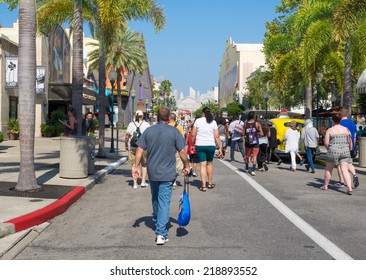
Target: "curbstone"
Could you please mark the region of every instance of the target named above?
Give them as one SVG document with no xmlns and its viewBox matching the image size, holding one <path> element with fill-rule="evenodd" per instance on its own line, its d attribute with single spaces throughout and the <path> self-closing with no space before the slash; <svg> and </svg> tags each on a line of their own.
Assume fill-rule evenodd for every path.
<svg viewBox="0 0 366 280">
<path fill-rule="evenodd" d="M 74 203 L 82 196 L 84 195 L 87 190 L 91 189 L 100 178 L 111 172 L 118 167 L 127 161 L 127 157 L 122 157 L 117 161 L 113 163 L 101 170 L 96 173 L 93 178 L 93 181 L 85 186 L 78 186 L 56 201 L 42 208 L 32 212 L 16 218 L 0 223 L 0 238 L 4 237 L 13 233 L 18 232 L 43 223 L 63 213 Z"/>
</svg>

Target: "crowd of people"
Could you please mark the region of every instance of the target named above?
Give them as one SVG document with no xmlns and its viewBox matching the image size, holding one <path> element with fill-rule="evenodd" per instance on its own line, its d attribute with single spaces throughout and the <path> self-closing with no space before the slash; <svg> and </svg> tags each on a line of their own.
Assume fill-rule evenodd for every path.
<svg viewBox="0 0 366 280">
<path fill-rule="evenodd" d="M 170 203 L 173 191 L 177 186 L 177 179 L 181 171 L 183 176 L 200 177 L 197 188 L 202 192 L 215 188 L 213 164 L 213 158 L 224 159 L 227 149 L 230 149 L 228 161 L 235 161 L 235 153 L 240 152 L 244 166 L 244 171 L 254 177 L 257 171 L 262 172 L 268 171 L 270 163 L 282 164 L 282 160 L 277 153 L 278 140 L 276 127 L 271 121 L 261 118 L 257 119 L 254 112 L 250 112 L 245 120 L 233 115 L 230 119 L 219 117 L 215 119 L 209 108 L 203 108 L 201 117 L 191 120 L 185 120 L 184 116 L 178 120 L 177 115 L 165 107 L 161 107 L 157 115 L 157 123 L 151 124 L 143 120 L 143 112 L 137 111 L 135 115 L 135 120 L 129 124 L 126 133 L 125 144 L 132 170 L 134 189 L 148 186 L 147 177 L 151 188 L 153 215 L 153 221 L 156 227 L 156 245 L 163 245 L 169 240 L 166 225 L 169 219 Z M 324 184 L 321 190 L 328 190 L 333 168 L 337 168 L 339 179 L 338 186 L 346 186 L 348 195 L 352 194 L 352 176 L 353 178 L 353 187 L 358 187 L 359 183 L 352 161 L 356 140 L 356 126 L 353 121 L 347 118 L 348 111 L 343 109 L 339 113 L 333 116 L 333 127 L 327 130 L 324 139 L 324 145 L 327 150 L 324 177 Z M 299 143 L 304 143 L 307 161 L 305 165 L 306 171 L 310 173 L 315 173 L 315 166 L 313 160 L 320 136 L 311 119 L 307 119 L 301 132 L 297 120 L 292 120 L 284 136 L 285 152 L 289 154 L 291 159 L 290 171 L 297 172 L 297 157 L 302 166 L 306 159 L 299 154 Z M 138 138 L 136 144 L 132 146 L 133 138 Z M 141 178 L 140 186 L 137 182 Z"/>
</svg>

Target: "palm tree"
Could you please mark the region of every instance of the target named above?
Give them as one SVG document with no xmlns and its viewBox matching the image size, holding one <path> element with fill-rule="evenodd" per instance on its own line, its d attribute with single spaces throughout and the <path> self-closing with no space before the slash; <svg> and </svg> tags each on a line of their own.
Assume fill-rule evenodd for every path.
<svg viewBox="0 0 366 280">
<path fill-rule="evenodd" d="M 123 79 L 123 73 L 126 71 L 134 71 L 142 73 L 147 66 L 147 59 L 144 47 L 144 41 L 142 35 L 137 32 L 130 32 L 126 30 L 119 33 L 109 47 L 106 54 L 106 67 L 109 68 L 112 66 L 117 69 L 117 72 L 119 76 L 117 80 L 117 92 L 118 114 L 118 119 L 122 121 L 122 100 L 120 83 Z M 88 44 L 97 47 L 89 54 L 90 68 L 93 69 L 97 69 L 99 65 L 99 42 Z"/>
<path fill-rule="evenodd" d="M 364 43 L 366 38 L 366 23 L 364 19 L 366 14 L 366 0 L 342 0 L 336 9 L 334 15 L 334 25 L 333 34 L 337 41 L 344 45 L 344 61 L 345 65 L 344 78 L 344 87 L 343 106 L 349 109 L 349 114 L 351 114 L 352 104 L 352 83 L 354 82 L 353 73 L 357 78 L 365 66 L 366 62 L 366 56 L 365 58 L 366 48 Z"/>
<path fill-rule="evenodd" d="M 89 22 L 93 36 L 101 42 L 100 53 L 99 82 L 99 93 L 97 98 L 97 102 L 99 106 L 99 148 L 97 156 L 101 157 L 105 157 L 104 141 L 105 119 L 105 61 L 103 61 L 105 54 L 107 48 L 112 41 L 115 33 L 110 30 L 119 30 L 126 26 L 128 20 L 144 19 L 154 24 L 156 31 L 160 31 L 165 25 L 165 18 L 163 9 L 157 4 L 155 0 L 146 0 L 142 1 L 130 0 L 123 1 L 115 0 L 82 0 L 83 15 L 83 19 Z M 72 24 L 73 16 L 73 0 L 41 0 L 39 5 L 43 8 L 39 10 L 38 21 L 41 25 L 41 30 L 48 31 L 53 27 L 68 21 Z"/>
<path fill-rule="evenodd" d="M 35 116 L 35 97 L 36 87 L 35 83 L 36 69 L 36 7 L 35 0 L 19 0 L 19 49 L 18 53 L 19 61 L 19 68 L 23 70 L 19 72 L 19 103 L 19 114 L 20 136 L 20 171 L 17 184 L 15 188 L 18 191 L 38 191 L 40 187 L 37 183 L 35 174 L 34 157 Z"/>
</svg>

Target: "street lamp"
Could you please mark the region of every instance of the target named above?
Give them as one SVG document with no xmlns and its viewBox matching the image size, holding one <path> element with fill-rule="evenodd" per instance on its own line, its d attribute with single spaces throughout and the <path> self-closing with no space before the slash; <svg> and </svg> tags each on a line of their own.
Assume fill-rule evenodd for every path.
<svg viewBox="0 0 366 280">
<path fill-rule="evenodd" d="M 146 118 L 147 120 L 148 115 L 148 111 L 149 99 L 147 96 L 145 100 L 145 106 Z"/>
<path fill-rule="evenodd" d="M 320 85 L 322 81 L 324 76 L 323 73 L 316 73 L 316 99 L 317 107 L 316 120 L 317 126 L 316 124 L 318 131 L 319 129 L 319 99 Z"/>
<path fill-rule="evenodd" d="M 113 122 L 114 116 L 114 84 L 117 78 L 117 73 L 112 67 L 112 70 L 108 73 L 108 77 L 110 81 L 111 85 L 111 97 L 112 102 L 111 107 L 111 115 L 112 113 L 111 122 L 111 140 L 110 153 L 115 153 L 114 144 L 114 120 Z"/>
<path fill-rule="evenodd" d="M 269 92 L 268 90 L 264 93 L 265 105 L 265 118 L 267 121 L 268 106 Z"/>
<path fill-rule="evenodd" d="M 133 122 L 134 110 L 134 99 L 136 95 L 136 92 L 134 88 L 132 88 L 131 93 L 132 100 L 131 113 L 131 119 Z"/>
</svg>

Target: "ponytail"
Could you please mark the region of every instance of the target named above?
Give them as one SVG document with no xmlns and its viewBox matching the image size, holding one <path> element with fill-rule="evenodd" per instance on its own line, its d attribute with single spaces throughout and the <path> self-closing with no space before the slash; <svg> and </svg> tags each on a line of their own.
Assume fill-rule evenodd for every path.
<svg viewBox="0 0 366 280">
<path fill-rule="evenodd" d="M 205 114 L 206 122 L 210 124 L 213 120 L 213 116 L 209 108 L 207 107 L 206 107 L 201 111 Z"/>
</svg>

